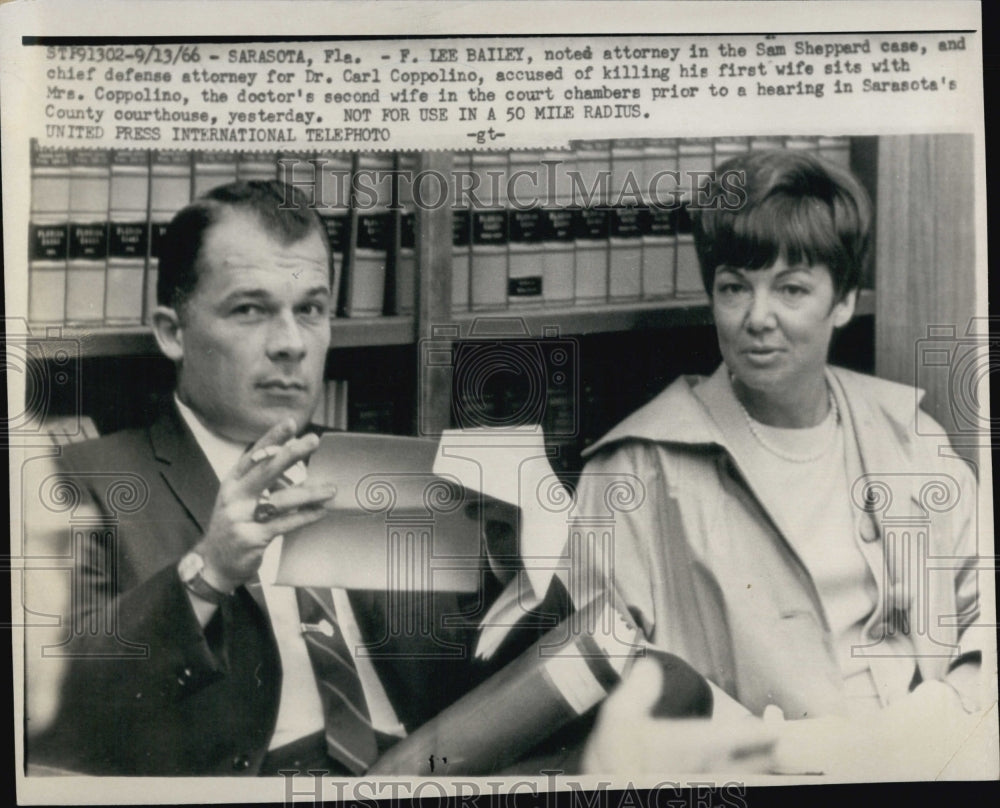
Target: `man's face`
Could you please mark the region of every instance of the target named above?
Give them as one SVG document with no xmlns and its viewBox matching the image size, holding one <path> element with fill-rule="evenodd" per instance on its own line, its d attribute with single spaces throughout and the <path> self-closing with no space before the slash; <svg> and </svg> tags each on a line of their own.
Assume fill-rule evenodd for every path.
<svg viewBox="0 0 1000 808">
<path fill-rule="evenodd" d="M 178 395 L 217 434 L 241 442 L 253 441 L 280 420 L 293 416 L 299 429 L 307 424 L 316 406 L 323 381 L 325 360 L 330 338 L 329 312 L 331 299 L 328 256 L 322 237 L 315 230 L 299 241 L 286 245 L 267 232 L 252 213 L 229 210 L 206 233 L 198 260 L 199 278 L 195 290 L 177 313 L 176 344 L 180 361 Z"/>
</svg>

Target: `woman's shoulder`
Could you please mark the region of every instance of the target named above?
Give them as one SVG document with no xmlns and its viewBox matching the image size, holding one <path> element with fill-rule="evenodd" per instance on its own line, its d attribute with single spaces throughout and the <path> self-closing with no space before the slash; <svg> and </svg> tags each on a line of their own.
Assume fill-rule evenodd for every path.
<svg viewBox="0 0 1000 808">
<path fill-rule="evenodd" d="M 584 451 L 584 458 L 590 458 L 614 448 L 618 449 L 631 444 L 640 443 L 704 445 L 719 443 L 717 430 L 704 405 L 694 393 L 695 388 L 706 381 L 706 376 L 681 376 L 673 382 L 650 401 L 629 415 Z"/>
<path fill-rule="evenodd" d="M 925 395 L 923 390 L 909 385 L 858 372 L 835 366 L 829 366 L 830 375 L 839 383 L 849 406 L 853 408 L 866 407 L 908 432 L 913 429 L 917 416 L 917 411 Z"/>
</svg>

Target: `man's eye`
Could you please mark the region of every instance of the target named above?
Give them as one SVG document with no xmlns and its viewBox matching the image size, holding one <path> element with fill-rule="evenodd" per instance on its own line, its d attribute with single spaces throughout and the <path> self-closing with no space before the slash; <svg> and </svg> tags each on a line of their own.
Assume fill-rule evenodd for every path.
<svg viewBox="0 0 1000 808">
<path fill-rule="evenodd" d="M 246 317 L 257 316 L 263 313 L 263 309 L 260 305 L 252 303 L 245 303 L 235 306 L 232 310 L 232 314 L 241 317 Z"/>
<path fill-rule="evenodd" d="M 299 313 L 308 317 L 323 317 L 327 315 L 327 306 L 325 303 L 317 302 L 310 302 L 299 307 Z"/>
</svg>

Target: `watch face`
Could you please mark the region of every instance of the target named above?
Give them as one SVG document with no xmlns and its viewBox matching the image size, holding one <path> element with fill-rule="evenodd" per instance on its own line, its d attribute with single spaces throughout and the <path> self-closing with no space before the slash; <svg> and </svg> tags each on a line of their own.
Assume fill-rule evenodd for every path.
<svg viewBox="0 0 1000 808">
<path fill-rule="evenodd" d="M 192 552 L 188 552 L 181 560 L 178 566 L 178 573 L 182 582 L 187 583 L 194 579 L 202 570 L 204 566 L 204 560 L 198 553 Z"/>
</svg>

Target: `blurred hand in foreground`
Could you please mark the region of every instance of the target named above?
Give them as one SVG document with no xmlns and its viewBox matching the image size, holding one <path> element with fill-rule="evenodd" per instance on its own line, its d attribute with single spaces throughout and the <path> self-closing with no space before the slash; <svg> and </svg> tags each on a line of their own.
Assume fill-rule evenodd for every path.
<svg viewBox="0 0 1000 808">
<path fill-rule="evenodd" d="M 658 664 L 648 659 L 640 659 L 628 677 L 605 702 L 584 751 L 583 768 L 586 773 L 606 774 L 732 772 L 747 773 L 766 773 L 772 764 L 771 754 L 778 737 L 776 726 L 752 717 L 723 721 L 708 719 L 665 719 L 653 717 L 651 710 L 658 700 L 663 683 L 663 674 Z"/>
</svg>

